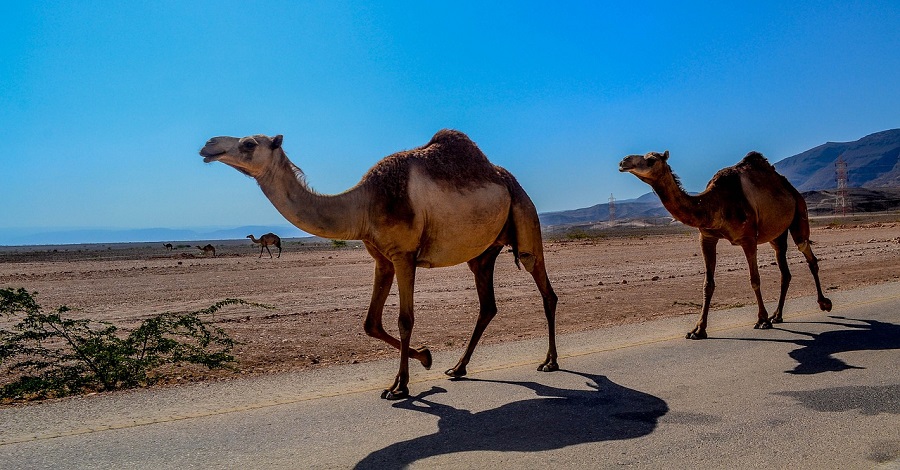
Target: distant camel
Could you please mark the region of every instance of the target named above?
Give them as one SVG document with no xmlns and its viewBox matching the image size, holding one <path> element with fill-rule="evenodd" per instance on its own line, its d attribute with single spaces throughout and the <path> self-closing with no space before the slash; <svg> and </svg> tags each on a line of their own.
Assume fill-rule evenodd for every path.
<svg viewBox="0 0 900 470">
<path fill-rule="evenodd" d="M 207 246 L 200 247 L 202 246 L 198 246 L 196 247 L 202 251 L 204 256 L 207 256 L 211 253 L 214 258 L 216 255 L 216 251 L 214 246 L 210 244 L 205 245 Z"/>
<path fill-rule="evenodd" d="M 173 245 L 170 243 L 165 243 L 164 246 L 167 250 L 173 250 Z"/>
<path fill-rule="evenodd" d="M 251 234 L 247 236 L 254 243 L 260 244 L 260 250 L 259 259 L 262 255 L 263 247 L 270 254 L 270 258 L 274 257 L 268 247 L 270 245 L 274 246 L 278 248 L 278 257 L 279 259 L 282 250 L 280 237 L 279 237 L 273 233 L 269 233 L 262 235 L 258 240 Z"/>
<path fill-rule="evenodd" d="M 476 325 L 465 351 L 455 366 L 445 372 L 449 376 L 462 377 L 480 338 L 497 311 L 494 289 L 494 268 L 496 259 L 506 244 L 512 247 L 515 261 L 522 264 L 532 276 L 543 299 L 543 307 L 548 327 L 549 344 L 546 357 L 537 370 L 546 372 L 559 370 L 555 340 L 555 314 L 557 299 L 546 272 L 540 224 L 535 207 L 525 191 L 508 171 L 491 163 L 480 149 L 462 132 L 442 129 L 424 146 L 384 157 L 351 189 L 334 196 L 315 193 L 306 184 L 301 170 L 290 161 L 282 148 L 282 136 L 214 137 L 199 151 L 205 162 L 220 161 L 257 180 L 263 192 L 284 217 L 307 233 L 338 240 L 361 240 L 375 261 L 375 277 L 372 295 L 364 325 L 365 332 L 400 350 L 400 366 L 393 382 L 381 395 L 385 400 L 409 397 L 409 358 L 418 359 L 426 369 L 433 363 L 428 347 L 410 348 L 414 320 L 413 297 L 416 269 L 443 267 L 466 263 L 474 275 L 480 310 Z M 396 274 L 399 295 L 398 340 L 383 329 L 382 314 Z"/>
<path fill-rule="evenodd" d="M 742 247 L 749 266 L 751 286 L 754 291 L 758 306 L 758 320 L 754 328 L 767 329 L 782 321 L 782 311 L 791 276 L 786 257 L 788 233 L 805 257 L 814 280 L 821 310 L 830 311 L 833 303 L 823 295 L 818 274 L 818 261 L 811 250 L 807 206 L 801 194 L 758 152 L 750 152 L 736 165 L 722 169 L 714 175 L 703 192 L 695 196 L 687 194 L 667 163 L 669 151 L 660 154 L 656 152 L 626 156 L 619 165 L 620 172 L 630 172 L 653 188 L 666 209 L 678 220 L 687 225 L 699 228 L 702 253 L 706 267 L 703 308 L 697 326 L 687 334 L 687 339 L 703 339 L 707 337 L 706 329 L 709 307 L 715 287 L 716 246 L 720 238 Z M 762 300 L 756 245 L 769 242 L 775 250 L 777 264 L 781 273 L 781 290 L 777 308 L 770 318 Z"/>
</svg>

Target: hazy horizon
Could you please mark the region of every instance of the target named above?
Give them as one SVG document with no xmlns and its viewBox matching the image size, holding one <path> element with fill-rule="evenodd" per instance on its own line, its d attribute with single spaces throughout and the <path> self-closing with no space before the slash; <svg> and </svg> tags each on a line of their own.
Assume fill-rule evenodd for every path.
<svg viewBox="0 0 900 470">
<path fill-rule="evenodd" d="M 775 162 L 830 141 L 848 142 L 875 132 L 900 127 L 900 34 L 900 3 L 893 1 L 841 3 L 760 1 L 747 4 L 651 1 L 614 4 L 591 2 L 505 2 L 446 4 L 414 2 L 177 2 L 166 0 L 146 3 L 8 2 L 2 8 L 0 35 L 0 129 L 4 130 L 3 170 L 0 174 L 0 242 L 35 228 L 287 226 L 254 181 L 221 164 L 204 164 L 197 152 L 210 137 L 219 135 L 284 134 L 284 149 L 317 192 L 334 195 L 351 187 L 383 156 L 425 144 L 438 129 L 455 128 L 468 134 L 493 162 L 513 172 L 542 213 L 586 207 L 607 201 L 612 192 L 617 200 L 636 198 L 650 189 L 635 177 L 617 172 L 617 163 L 627 154 L 670 150 L 670 163 L 688 191 L 699 191 L 717 169 L 734 164 L 750 150 L 758 150 Z"/>
</svg>

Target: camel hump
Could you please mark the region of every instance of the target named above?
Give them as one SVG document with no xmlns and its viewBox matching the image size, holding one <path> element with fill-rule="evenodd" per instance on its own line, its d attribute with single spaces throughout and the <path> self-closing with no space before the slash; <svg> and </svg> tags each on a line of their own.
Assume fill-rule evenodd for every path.
<svg viewBox="0 0 900 470">
<path fill-rule="evenodd" d="M 468 146 L 474 145 L 470 138 L 464 133 L 460 131 L 452 129 L 442 129 L 437 132 L 426 145 L 426 147 L 435 144 L 449 145 L 451 146 L 460 144 Z"/>
<path fill-rule="evenodd" d="M 470 165 L 474 163 L 485 166 L 489 164 L 488 159 L 475 143 L 465 133 L 450 129 L 442 129 L 435 134 L 427 144 L 420 148 L 416 155 L 430 164 L 451 165 L 456 163 Z"/>
<path fill-rule="evenodd" d="M 750 151 L 738 164 L 738 166 L 747 166 L 756 169 L 761 169 L 770 170 L 774 171 L 774 168 L 762 154 L 756 151 Z"/>
</svg>

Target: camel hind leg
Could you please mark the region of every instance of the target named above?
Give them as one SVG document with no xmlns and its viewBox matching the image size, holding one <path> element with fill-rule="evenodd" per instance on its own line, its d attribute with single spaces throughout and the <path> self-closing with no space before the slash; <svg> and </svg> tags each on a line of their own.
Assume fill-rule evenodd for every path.
<svg viewBox="0 0 900 470">
<path fill-rule="evenodd" d="M 555 338 L 555 316 L 558 299 L 550 283 L 542 256 L 536 262 L 531 272 L 538 289 L 542 296 L 544 313 L 548 324 L 548 333 L 549 341 L 547 354 L 545 360 L 538 366 L 537 371 L 548 372 L 559 370 L 559 366 L 557 361 L 558 357 Z"/>
<path fill-rule="evenodd" d="M 548 351 L 545 359 L 536 370 L 546 372 L 559 370 L 555 333 L 555 320 L 558 298 L 552 287 L 547 272 L 543 252 L 543 243 L 538 215 L 535 207 L 532 201 L 516 182 L 513 188 L 512 195 L 511 216 L 513 227 L 514 247 L 526 271 L 531 274 L 542 297 L 543 308 L 548 326 Z"/>
<path fill-rule="evenodd" d="M 810 232 L 805 203 L 801 198 L 799 204 L 802 204 L 797 216 L 789 229 L 792 238 L 798 249 L 805 257 L 814 280 L 817 293 L 817 301 L 821 310 L 826 311 L 831 311 L 832 307 L 832 301 L 825 297 L 822 290 L 818 273 L 819 272 L 818 261 L 811 248 L 810 237 Z"/>
</svg>

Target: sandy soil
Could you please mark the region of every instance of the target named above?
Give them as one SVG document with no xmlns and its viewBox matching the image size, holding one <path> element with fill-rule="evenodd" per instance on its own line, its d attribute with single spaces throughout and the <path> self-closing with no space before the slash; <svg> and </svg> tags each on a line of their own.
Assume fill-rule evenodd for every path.
<svg viewBox="0 0 900 470">
<path fill-rule="evenodd" d="M 0 248 L 0 287 L 21 287 L 38 292 L 37 301 L 47 310 L 64 304 L 74 309 L 73 316 L 109 321 L 128 327 L 156 313 L 195 310 L 229 297 L 270 305 L 273 310 L 236 306 L 217 314 L 213 320 L 242 344 L 236 350 L 240 371 L 180 370 L 170 382 L 225 379 L 239 375 L 297 370 L 397 356 L 396 351 L 364 334 L 362 326 L 371 291 L 374 264 L 363 248 L 352 242 L 345 248 L 287 242 L 281 259 L 258 258 L 258 249 L 247 241 L 214 242 L 219 256 L 207 259 L 186 243 L 169 252 L 162 243 Z M 545 243 L 549 274 L 560 299 L 557 324 L 560 334 L 598 328 L 684 314 L 685 332 L 692 327 L 702 299 L 703 264 L 695 231 L 658 235 L 626 235 L 584 240 L 550 240 Z M 849 226 L 829 226 L 813 228 L 814 251 L 820 259 L 822 285 L 827 293 L 900 278 L 900 221 L 894 220 Z M 412 345 L 424 344 L 437 351 L 458 348 L 467 342 L 477 316 L 477 299 L 471 273 L 463 266 L 418 271 L 416 283 L 416 320 Z M 499 313 L 486 332 L 482 344 L 545 336 L 546 326 L 539 295 L 528 273 L 515 269 L 511 253 L 503 253 L 498 260 L 495 282 Z M 714 309 L 753 303 L 745 260 L 740 249 L 720 242 Z M 771 248 L 762 245 L 760 255 L 763 294 L 772 311 L 778 292 L 779 275 Z M 793 276 L 789 297 L 808 296 L 816 293 L 802 254 L 793 249 L 788 256 Z M 395 286 L 386 306 L 385 327 L 396 332 L 397 298 Z M 442 356 L 434 365 L 440 370 L 452 366 L 455 360 Z"/>
</svg>

